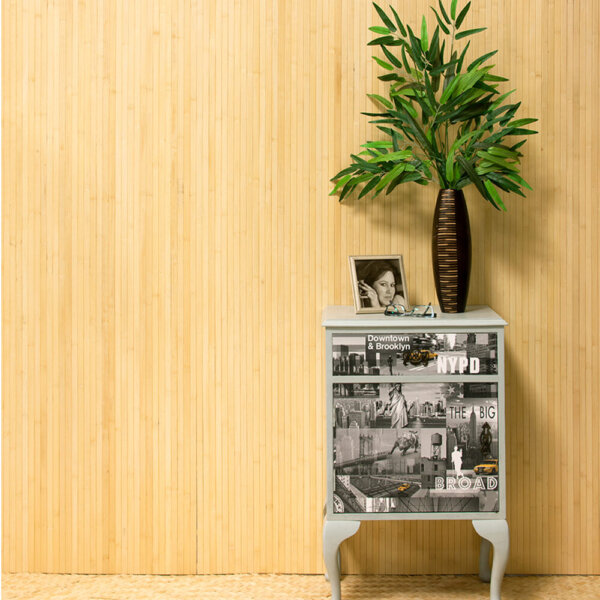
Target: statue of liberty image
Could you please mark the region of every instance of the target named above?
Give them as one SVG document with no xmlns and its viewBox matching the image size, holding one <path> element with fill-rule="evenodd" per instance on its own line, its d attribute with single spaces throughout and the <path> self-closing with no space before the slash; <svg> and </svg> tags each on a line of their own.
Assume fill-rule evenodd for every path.
<svg viewBox="0 0 600 600">
<path fill-rule="evenodd" d="M 408 407 L 406 399 L 402 391 L 402 384 L 398 383 L 390 385 L 388 399 L 381 410 L 380 414 L 391 417 L 391 429 L 400 429 L 408 426 Z"/>
<path fill-rule="evenodd" d="M 462 468 L 462 449 L 459 450 L 457 446 L 454 446 L 454 450 L 451 455 L 451 458 L 457 477 L 463 477 Z"/>
</svg>

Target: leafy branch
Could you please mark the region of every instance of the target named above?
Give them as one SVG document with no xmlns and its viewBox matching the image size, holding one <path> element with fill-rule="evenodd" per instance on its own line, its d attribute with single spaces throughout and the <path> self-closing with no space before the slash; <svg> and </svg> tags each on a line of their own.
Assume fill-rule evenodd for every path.
<svg viewBox="0 0 600 600">
<path fill-rule="evenodd" d="M 372 192 L 374 197 L 384 191 L 388 194 L 399 184 L 410 182 L 426 185 L 435 179 L 442 188 L 461 189 L 472 183 L 483 197 L 497 209 L 506 210 L 499 191 L 524 195 L 523 189 L 532 189 L 520 175 L 521 148 L 525 140 L 514 142 L 512 138 L 538 133 L 525 127 L 538 119 L 515 119 L 520 103 L 504 103 L 512 92 L 500 94 L 498 87 L 506 78 L 492 74 L 493 65 L 486 64 L 498 51 L 486 53 L 464 67 L 470 40 L 465 44 L 459 55 L 454 43 L 483 31 L 486 27 L 460 30 L 471 6 L 469 1 L 457 15 L 457 0 L 451 0 L 449 10 L 438 0 L 439 11 L 431 6 L 437 25 L 430 37 L 426 17 L 422 16 L 420 36 L 401 20 L 396 10 L 390 6 L 391 15 L 373 3 L 382 23 L 369 29 L 378 36 L 367 44 L 381 49 L 384 58 L 372 57 L 385 72 L 379 79 L 390 84 L 386 97 L 376 94 L 367 94 L 378 105 L 380 112 L 364 113 L 388 139 L 381 141 L 367 141 L 358 154 L 351 155 L 352 163 L 331 179 L 335 184 L 331 194 L 339 194 L 340 202 L 360 186 L 359 199 Z"/>
</svg>

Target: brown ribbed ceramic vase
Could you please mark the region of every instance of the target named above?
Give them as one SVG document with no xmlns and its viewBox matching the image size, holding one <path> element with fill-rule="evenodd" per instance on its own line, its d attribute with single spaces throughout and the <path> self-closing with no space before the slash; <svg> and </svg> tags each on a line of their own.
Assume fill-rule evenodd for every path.
<svg viewBox="0 0 600 600">
<path fill-rule="evenodd" d="M 471 263 L 471 241 L 469 219 L 465 199 L 462 190 L 441 189 L 438 195 L 433 222 L 432 251 L 434 276 L 437 294 L 441 310 L 446 313 L 460 313 L 465 311 L 469 286 Z"/>
</svg>

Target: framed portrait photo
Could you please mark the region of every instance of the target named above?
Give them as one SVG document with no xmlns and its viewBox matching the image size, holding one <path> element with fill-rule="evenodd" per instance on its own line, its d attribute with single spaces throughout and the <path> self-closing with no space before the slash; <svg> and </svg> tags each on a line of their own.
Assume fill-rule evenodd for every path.
<svg viewBox="0 0 600 600">
<path fill-rule="evenodd" d="M 402 255 L 379 255 L 377 256 L 350 256 L 349 259 L 355 308 L 357 313 L 383 313 L 389 304 L 403 304 L 406 309 L 410 308 L 408 293 Z"/>
</svg>

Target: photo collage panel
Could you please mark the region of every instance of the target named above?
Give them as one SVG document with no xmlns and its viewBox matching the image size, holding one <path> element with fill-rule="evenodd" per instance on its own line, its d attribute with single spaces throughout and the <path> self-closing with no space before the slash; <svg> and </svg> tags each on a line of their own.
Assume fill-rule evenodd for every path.
<svg viewBox="0 0 600 600">
<path fill-rule="evenodd" d="M 425 374 L 460 375 L 480 375 L 497 374 L 497 333 L 403 333 L 391 334 L 386 332 L 381 334 L 377 333 L 359 334 L 333 334 L 333 356 L 332 372 L 334 376 L 343 375 L 421 375 Z"/>
<path fill-rule="evenodd" d="M 496 383 L 376 383 L 333 383 L 334 457 L 335 486 L 333 502 L 335 513 L 394 512 L 498 512 L 499 477 L 498 396 Z"/>
</svg>

